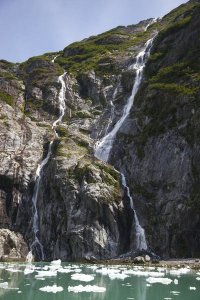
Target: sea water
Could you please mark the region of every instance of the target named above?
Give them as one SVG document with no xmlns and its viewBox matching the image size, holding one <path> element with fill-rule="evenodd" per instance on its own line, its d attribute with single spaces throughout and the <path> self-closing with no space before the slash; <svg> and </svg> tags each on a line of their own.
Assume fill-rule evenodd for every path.
<svg viewBox="0 0 200 300">
<path fill-rule="evenodd" d="M 62 300 L 66 299 L 70 300 L 74 299 L 107 300 L 163 300 L 179 299 L 182 300 L 200 300 L 200 271 L 192 271 L 189 267 L 177 269 L 168 269 L 156 267 L 147 267 L 119 265 L 115 266 L 82 264 L 72 264 L 62 263 L 58 260 L 51 263 L 20 264 L 0 263 L 0 299 L 11 300 L 40 300 Z"/>
</svg>

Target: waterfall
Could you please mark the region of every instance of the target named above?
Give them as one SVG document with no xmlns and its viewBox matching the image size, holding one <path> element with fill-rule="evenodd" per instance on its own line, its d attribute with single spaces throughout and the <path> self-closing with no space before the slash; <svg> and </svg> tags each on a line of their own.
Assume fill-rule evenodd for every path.
<svg viewBox="0 0 200 300">
<path fill-rule="evenodd" d="M 109 160 L 109 156 L 112 148 L 113 143 L 118 132 L 125 120 L 128 116 L 131 109 L 133 105 L 135 96 L 138 91 L 143 78 L 143 73 L 146 62 L 150 54 L 150 52 L 154 38 L 151 38 L 146 42 L 143 50 L 136 56 L 136 62 L 129 68 L 136 70 L 136 75 L 131 95 L 128 99 L 126 104 L 124 107 L 123 112 L 121 117 L 115 125 L 114 128 L 99 141 L 95 144 L 95 156 L 101 160 L 106 162 Z M 122 185 L 126 191 L 129 199 L 131 208 L 134 213 L 135 228 L 136 238 L 136 246 L 137 250 L 147 250 L 147 244 L 144 230 L 141 226 L 136 212 L 134 208 L 133 202 L 133 198 L 131 196 L 129 187 L 127 186 L 126 179 L 123 173 L 121 173 L 122 181 Z M 155 22 L 154 19 L 148 26 Z"/>
<path fill-rule="evenodd" d="M 105 132 L 105 135 L 107 135 L 111 124 L 112 124 L 114 116 L 115 108 L 114 102 L 116 98 L 120 84 L 119 81 L 115 89 L 112 97 L 110 101 L 110 105 L 111 109 L 110 116 Z"/>
<path fill-rule="evenodd" d="M 159 18 L 154 18 L 154 20 L 153 18 L 145 28 L 145 31 L 147 31 L 148 27 L 153 24 L 157 22 Z"/>
<path fill-rule="evenodd" d="M 30 247 L 30 251 L 27 256 L 27 260 L 29 261 L 33 260 L 33 256 L 32 253 L 34 249 L 38 256 L 42 260 L 44 260 L 44 255 L 43 246 L 41 242 L 40 243 L 39 231 L 38 210 L 37 208 L 38 194 L 44 166 L 47 164 L 51 156 L 52 150 L 53 141 L 51 141 L 49 145 L 47 155 L 38 166 L 37 171 L 36 169 L 35 183 L 34 190 L 32 198 L 33 208 L 34 213 L 33 214 L 33 226 L 34 240 Z M 65 94 L 66 90 L 64 78 L 66 75 L 66 71 L 63 75 L 59 76 L 58 80 L 61 84 L 61 88 L 59 94 L 58 101 L 59 99 L 59 117 L 53 124 L 52 128 L 55 132 L 56 137 L 57 135 L 56 130 L 56 126 L 57 126 L 59 122 L 61 122 L 65 112 Z M 51 61 L 54 62 L 56 58 L 56 57 Z"/>
<path fill-rule="evenodd" d="M 59 76 L 58 82 L 61 84 L 61 88 L 59 94 L 59 108 L 60 114 L 58 119 L 53 123 L 53 127 L 52 127 L 53 129 L 57 126 L 59 122 L 61 122 L 64 115 L 66 106 L 65 103 L 65 99 L 66 87 L 65 83 L 64 78 L 66 75 L 66 71 L 63 75 Z"/>
<path fill-rule="evenodd" d="M 108 161 L 110 152 L 117 133 L 127 117 L 133 104 L 135 96 L 138 91 L 143 76 L 143 72 L 145 65 L 147 59 L 150 54 L 150 50 L 152 45 L 153 39 L 153 38 L 147 41 L 145 45 L 145 48 L 137 55 L 136 60 L 136 62 L 129 68 L 136 70 L 136 76 L 131 95 L 128 99 L 128 100 L 125 106 L 124 105 L 123 113 L 121 117 L 115 125 L 113 129 L 99 141 L 96 143 L 95 148 L 95 156 L 100 159 L 106 162 Z"/>
<path fill-rule="evenodd" d="M 133 200 L 132 196 L 131 196 L 129 187 L 127 186 L 126 179 L 123 173 L 121 173 L 122 181 L 122 185 L 126 191 L 130 202 L 131 209 L 133 210 L 134 214 L 135 227 L 136 239 L 136 249 L 139 250 L 147 250 L 147 244 L 145 235 L 145 231 L 144 230 L 141 226 L 139 222 L 139 220 L 135 208 L 134 210 Z"/>
</svg>

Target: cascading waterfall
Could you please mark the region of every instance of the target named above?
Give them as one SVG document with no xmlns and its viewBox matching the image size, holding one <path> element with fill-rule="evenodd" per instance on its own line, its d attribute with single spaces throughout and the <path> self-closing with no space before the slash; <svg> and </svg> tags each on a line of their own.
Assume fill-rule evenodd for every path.
<svg viewBox="0 0 200 300">
<path fill-rule="evenodd" d="M 145 235 L 145 231 L 144 230 L 141 226 L 139 222 L 139 220 L 136 212 L 134 208 L 133 199 L 131 196 L 129 187 L 127 186 L 126 179 L 123 173 L 121 173 L 122 183 L 122 185 L 126 191 L 128 197 L 130 202 L 131 209 L 133 210 L 134 214 L 135 227 L 136 239 L 136 248 L 140 250 L 147 250 L 147 244 Z"/>
<path fill-rule="evenodd" d="M 39 187 L 40 187 L 40 183 L 44 166 L 47 164 L 50 158 L 52 152 L 52 148 L 53 142 L 52 140 L 49 145 L 47 155 L 43 161 L 39 164 L 37 170 L 36 169 L 35 185 L 32 200 L 34 212 L 33 217 L 33 226 L 34 240 L 30 247 L 30 251 L 27 256 L 27 261 L 30 262 L 34 259 L 32 253 L 34 249 L 38 256 L 42 260 L 44 260 L 44 255 L 43 246 L 39 238 L 39 232 L 38 211 L 37 206 Z M 66 88 L 64 79 L 66 75 L 66 71 L 63 75 L 59 76 L 58 80 L 61 84 L 61 88 L 59 94 L 58 101 L 59 99 L 59 110 L 60 112 L 59 117 L 53 124 L 52 128 L 55 132 L 56 137 L 57 135 L 56 130 L 56 126 L 57 126 L 59 122 L 61 122 L 65 112 L 65 96 Z M 56 57 L 51 61 L 54 62 L 56 58 Z"/>
<path fill-rule="evenodd" d="M 101 160 L 107 162 L 112 148 L 113 143 L 118 132 L 125 120 L 128 116 L 134 101 L 135 96 L 139 89 L 140 85 L 142 81 L 144 68 L 147 60 L 150 54 L 151 47 L 153 42 L 154 38 L 150 38 L 145 44 L 145 48 L 136 56 L 136 62 L 129 68 L 136 70 L 136 76 L 133 87 L 131 95 L 128 99 L 127 103 L 124 107 L 122 116 L 115 125 L 113 129 L 99 141 L 95 144 L 95 156 Z M 127 195 L 130 201 L 130 205 L 134 213 L 135 228 L 136 238 L 136 244 L 137 250 L 147 250 L 147 244 L 144 230 L 141 226 L 136 212 L 133 203 L 133 199 L 130 194 L 130 190 L 126 183 L 126 179 L 123 173 L 121 173 L 122 180 L 122 184 L 127 193 Z M 153 24 L 152 23 L 147 25 Z"/>
<path fill-rule="evenodd" d="M 66 75 L 66 71 L 63 75 L 59 76 L 58 82 L 61 83 L 61 89 L 59 93 L 59 109 L 60 113 L 59 117 L 53 124 L 52 128 L 55 129 L 55 127 L 59 124 L 57 123 L 61 122 L 64 115 L 66 106 L 65 103 L 65 99 L 66 87 L 64 79 Z"/>
<path fill-rule="evenodd" d="M 110 117 L 108 122 L 107 127 L 105 131 L 105 135 L 107 135 L 109 130 L 110 126 L 112 123 L 114 117 L 115 107 L 114 102 L 116 98 L 118 92 L 119 86 L 119 84 L 120 86 L 119 81 L 115 89 L 111 100 L 110 99 L 110 104 L 111 110 Z"/>
<path fill-rule="evenodd" d="M 152 39 L 148 40 L 145 45 L 145 49 L 140 52 L 137 56 L 136 59 L 136 63 L 131 66 L 130 69 L 135 69 L 136 71 L 136 76 L 131 95 L 128 99 L 127 103 L 124 107 L 122 116 L 115 125 L 113 129 L 99 141 L 96 143 L 95 148 L 95 156 L 100 159 L 106 162 L 108 161 L 110 152 L 117 133 L 127 117 L 133 104 L 135 96 L 138 91 L 141 81 L 142 81 L 143 71 L 147 59 L 150 53 L 151 46 L 153 41 L 153 37 Z"/>
</svg>

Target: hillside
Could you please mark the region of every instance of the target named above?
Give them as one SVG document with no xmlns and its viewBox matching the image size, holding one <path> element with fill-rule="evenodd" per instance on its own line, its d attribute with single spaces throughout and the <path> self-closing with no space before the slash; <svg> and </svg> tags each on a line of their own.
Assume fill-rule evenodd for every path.
<svg viewBox="0 0 200 300">
<path fill-rule="evenodd" d="M 20 64 L 14 64 L 0 59 L 0 134 L 1 138 L 0 175 L 0 236 L 2 243 L 1 256 L 24 258 L 30 249 L 36 259 L 52 260 L 60 258 L 64 260 L 101 259 L 110 259 L 129 252 L 133 255 L 144 250 L 149 253 L 153 252 L 162 257 L 200 257 L 200 221 L 199 217 L 200 175 L 199 105 L 200 93 L 200 48 L 199 44 L 200 24 L 200 0 L 192 0 L 172 11 L 161 19 L 150 19 L 126 27 L 120 26 L 102 34 L 72 44 L 57 53 L 47 53 L 30 59 Z M 135 67 L 138 55 L 145 49 L 143 75 L 130 111 L 116 134 L 109 156 L 108 162 L 95 158 L 95 150 L 99 142 L 114 129 L 117 123 L 123 116 L 124 108 L 133 91 L 134 82 L 138 75 Z M 148 249 L 141 249 L 136 246 L 137 232 L 137 223 L 135 212 L 146 235 Z M 122 185 L 120 172 L 125 175 L 127 186 Z M 37 167 L 46 158 L 38 176 Z M 135 211 L 131 207 L 129 189 L 133 200 Z M 146 43 L 152 39 L 152 47 Z"/>
</svg>

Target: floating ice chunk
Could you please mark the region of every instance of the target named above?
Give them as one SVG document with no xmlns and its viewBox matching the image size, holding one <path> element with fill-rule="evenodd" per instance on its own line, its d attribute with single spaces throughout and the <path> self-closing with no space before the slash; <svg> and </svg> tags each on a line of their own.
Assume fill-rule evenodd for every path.
<svg viewBox="0 0 200 300">
<path fill-rule="evenodd" d="M 175 295 L 179 295 L 181 293 L 178 291 L 171 291 L 169 292 Z"/>
<path fill-rule="evenodd" d="M 165 273 L 161 272 L 144 271 L 138 270 L 128 270 L 123 272 L 126 274 L 138 276 L 140 276 L 149 277 L 147 276 L 154 277 L 164 277 L 165 275 Z"/>
<path fill-rule="evenodd" d="M 30 265 L 32 266 L 27 266 L 24 270 L 24 274 L 27 275 L 33 273 L 35 270 L 34 266 Z"/>
<path fill-rule="evenodd" d="M 146 284 L 147 287 L 153 286 L 150 284 Z"/>
<path fill-rule="evenodd" d="M 174 284 L 178 285 L 176 284 L 178 284 L 178 279 L 174 279 Z"/>
<path fill-rule="evenodd" d="M 128 270 L 124 272 L 126 274 L 138 276 L 147 276 L 145 277 L 149 276 L 149 272 L 147 271 L 133 270 Z"/>
<path fill-rule="evenodd" d="M 171 284 L 172 280 L 168 278 L 151 277 L 150 277 L 146 279 L 147 282 L 152 283 L 159 283 L 164 284 L 166 285 Z"/>
<path fill-rule="evenodd" d="M 120 273 L 120 270 L 116 269 L 109 268 L 111 269 L 107 268 L 100 268 L 102 269 L 98 269 L 97 268 L 96 273 L 101 273 L 99 274 L 106 275 Z"/>
<path fill-rule="evenodd" d="M 70 286 L 68 287 L 68 291 L 71 292 L 77 293 L 82 292 L 96 292 L 94 293 L 101 292 L 105 292 L 106 290 L 106 288 L 105 287 L 101 287 L 93 285 L 88 285 L 84 286 L 81 285 L 77 286 L 72 286 L 74 287 Z"/>
<path fill-rule="evenodd" d="M 0 288 L 7 289 L 8 289 L 8 282 L 4 282 L 0 283 Z"/>
<path fill-rule="evenodd" d="M 128 275 L 123 273 L 111 273 L 113 274 L 108 274 L 108 275 L 111 280 L 118 279 L 122 279 L 123 280 L 131 276 Z"/>
<path fill-rule="evenodd" d="M 22 291 L 18 291 L 17 293 L 22 293 Z"/>
<path fill-rule="evenodd" d="M 196 287 L 189 287 L 190 290 L 196 290 Z"/>
<path fill-rule="evenodd" d="M 200 281 L 200 277 L 197 277 L 196 280 Z"/>
<path fill-rule="evenodd" d="M 42 278 L 49 277 L 53 277 L 57 276 L 57 271 L 52 271 L 48 270 L 50 271 L 37 271 L 38 273 L 39 274 L 35 275 L 35 278 Z"/>
<path fill-rule="evenodd" d="M 166 300 L 171 300 L 173 298 L 163 298 Z"/>
<path fill-rule="evenodd" d="M 183 274 L 186 274 L 190 272 L 190 269 L 188 268 L 182 268 L 178 269 L 174 269 L 169 271 L 170 274 L 175 276 Z"/>
<path fill-rule="evenodd" d="M 74 269 L 72 271 L 76 273 L 79 273 L 83 270 L 79 268 Z"/>
<path fill-rule="evenodd" d="M 58 271 L 56 272 L 63 273 L 67 273 L 65 274 L 70 273 L 75 272 L 71 269 L 64 268 L 60 268 L 56 270 Z"/>
<path fill-rule="evenodd" d="M 8 268 L 4 270 L 14 273 L 22 272 L 22 270 L 13 268 Z"/>
<path fill-rule="evenodd" d="M 93 280 L 94 280 L 94 276 L 85 274 L 75 273 L 77 274 L 72 274 L 71 277 L 72 280 L 76 280 L 80 281 L 89 282 Z"/>
<path fill-rule="evenodd" d="M 57 260 L 51 261 L 51 265 L 53 265 L 60 266 L 61 264 L 61 260 L 59 259 Z"/>
<path fill-rule="evenodd" d="M 1 283 L 0 284 L 0 288 L 4 289 L 15 290 L 19 290 L 19 288 L 9 287 L 8 282 L 3 282 Z"/>
<path fill-rule="evenodd" d="M 96 266 L 87 266 L 88 269 L 94 270 L 94 271 L 98 269 L 98 267 Z"/>
<path fill-rule="evenodd" d="M 59 286 L 58 287 L 55 283 L 53 286 L 46 286 L 39 289 L 40 290 L 44 292 L 49 292 L 53 293 L 62 292 L 63 291 L 63 287 Z"/>
</svg>

